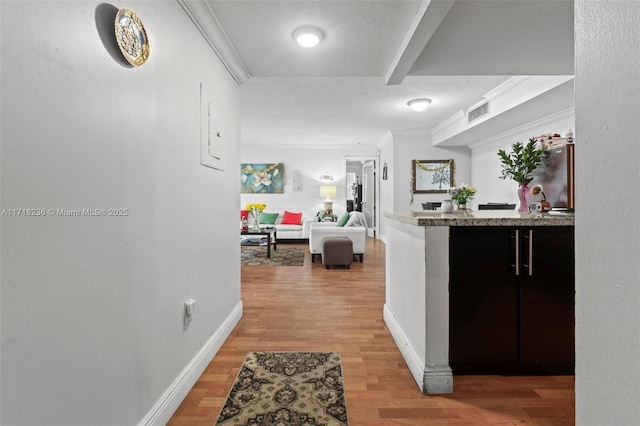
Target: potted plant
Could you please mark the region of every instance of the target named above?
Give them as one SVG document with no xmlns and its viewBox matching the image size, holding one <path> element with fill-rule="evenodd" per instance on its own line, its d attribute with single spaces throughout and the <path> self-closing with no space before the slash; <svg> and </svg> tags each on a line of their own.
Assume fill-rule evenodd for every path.
<svg viewBox="0 0 640 426">
<path fill-rule="evenodd" d="M 497 152 L 502 164 L 502 173 L 500 177 L 503 179 L 509 178 L 519 183 L 518 192 L 520 203 L 519 211 L 528 211 L 527 206 L 527 198 L 529 194 L 528 184 L 533 180 L 532 173 L 541 162 L 544 149 L 536 147 L 536 139 L 530 138 L 528 143 L 525 146 L 522 142 L 517 142 L 512 145 L 512 151 L 508 154 L 502 149 Z"/>
<path fill-rule="evenodd" d="M 455 187 L 450 188 L 449 192 L 451 199 L 457 203 L 458 209 L 462 210 L 466 210 L 466 205 L 473 197 L 477 191 L 476 188 L 463 183 L 461 186 Z"/>
</svg>

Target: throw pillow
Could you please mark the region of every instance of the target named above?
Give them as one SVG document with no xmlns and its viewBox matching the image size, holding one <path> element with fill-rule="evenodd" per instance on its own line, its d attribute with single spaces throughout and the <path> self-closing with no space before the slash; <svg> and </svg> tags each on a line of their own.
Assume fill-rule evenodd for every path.
<svg viewBox="0 0 640 426">
<path fill-rule="evenodd" d="M 337 223 L 337 227 L 344 227 L 348 220 L 349 220 L 350 216 L 349 212 L 345 212 L 340 218 Z"/>
<path fill-rule="evenodd" d="M 302 223 L 302 214 L 301 212 L 297 213 L 293 213 L 285 210 L 283 218 L 281 223 L 283 224 L 296 225 L 301 225 Z"/>
<path fill-rule="evenodd" d="M 278 216 L 278 213 L 267 213 L 263 212 L 260 216 L 260 224 L 267 224 L 274 225 Z"/>
</svg>

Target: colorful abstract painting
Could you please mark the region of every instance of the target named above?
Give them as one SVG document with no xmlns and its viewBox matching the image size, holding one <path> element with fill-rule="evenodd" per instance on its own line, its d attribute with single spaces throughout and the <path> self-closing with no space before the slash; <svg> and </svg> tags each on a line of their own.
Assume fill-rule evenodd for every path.
<svg viewBox="0 0 640 426">
<path fill-rule="evenodd" d="M 283 163 L 278 163 L 274 164 L 241 164 L 241 193 L 247 194 L 250 193 L 271 193 L 282 194 L 284 185 L 284 168 Z"/>
</svg>

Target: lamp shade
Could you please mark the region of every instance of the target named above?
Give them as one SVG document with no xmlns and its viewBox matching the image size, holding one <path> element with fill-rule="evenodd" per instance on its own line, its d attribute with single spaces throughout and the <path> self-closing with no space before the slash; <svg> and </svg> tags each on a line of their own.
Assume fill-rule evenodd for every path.
<svg viewBox="0 0 640 426">
<path fill-rule="evenodd" d="M 337 188 L 338 187 L 329 185 L 327 186 L 320 186 L 320 196 L 329 198 L 330 197 L 336 197 L 337 193 Z"/>
</svg>

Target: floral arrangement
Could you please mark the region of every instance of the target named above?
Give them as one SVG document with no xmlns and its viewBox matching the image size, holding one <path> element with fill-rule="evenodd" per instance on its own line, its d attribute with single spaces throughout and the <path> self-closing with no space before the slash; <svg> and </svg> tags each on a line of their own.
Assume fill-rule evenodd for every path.
<svg viewBox="0 0 640 426">
<path fill-rule="evenodd" d="M 246 210 L 251 211 L 255 209 L 259 210 L 261 212 L 265 210 L 266 206 L 266 204 L 258 203 L 250 203 L 245 206 L 245 208 Z"/>
<path fill-rule="evenodd" d="M 530 138 L 528 143 L 524 146 L 520 141 L 512 145 L 512 151 L 508 154 L 502 149 L 497 152 L 502 164 L 502 172 L 500 178 L 505 179 L 510 178 L 516 182 L 522 184 L 528 184 L 532 179 L 531 174 L 541 162 L 544 148 L 536 149 L 536 139 Z"/>
<path fill-rule="evenodd" d="M 463 183 L 462 185 L 455 187 L 450 188 L 449 192 L 451 199 L 459 205 L 465 204 L 470 200 L 471 200 L 477 191 L 474 187 L 467 185 Z"/>
<path fill-rule="evenodd" d="M 252 219 L 252 228 L 254 231 L 258 231 L 260 226 L 260 217 L 261 213 L 265 210 L 267 204 L 259 203 L 250 203 L 245 206 L 245 209 L 249 211 L 249 213 Z"/>
</svg>

